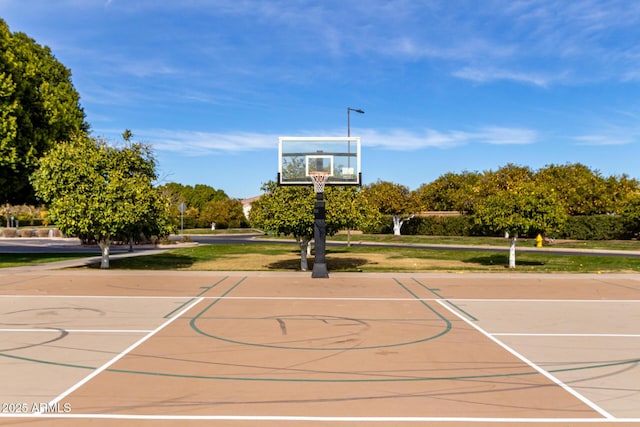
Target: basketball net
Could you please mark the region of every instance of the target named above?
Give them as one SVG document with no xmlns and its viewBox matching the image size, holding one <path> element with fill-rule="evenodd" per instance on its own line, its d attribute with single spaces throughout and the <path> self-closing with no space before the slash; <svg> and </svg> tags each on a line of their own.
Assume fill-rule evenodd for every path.
<svg viewBox="0 0 640 427">
<path fill-rule="evenodd" d="M 314 172 L 309 172 L 309 176 L 311 177 L 313 184 L 315 193 L 323 193 L 324 191 L 325 183 L 330 173 L 323 171 L 316 171 Z"/>
</svg>

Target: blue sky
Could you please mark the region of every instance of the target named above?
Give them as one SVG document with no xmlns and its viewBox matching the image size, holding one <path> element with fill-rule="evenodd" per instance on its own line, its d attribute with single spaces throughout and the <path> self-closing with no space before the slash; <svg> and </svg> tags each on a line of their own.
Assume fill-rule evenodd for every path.
<svg viewBox="0 0 640 427">
<path fill-rule="evenodd" d="M 117 143 L 124 129 L 131 129 L 136 139 L 153 145 L 162 181 L 209 185 L 239 199 L 260 194 L 261 184 L 276 177 L 278 136 L 342 136 L 347 134 L 347 106 L 365 110 L 365 115 L 351 113 L 351 135 L 362 137 L 363 181 L 389 180 L 415 189 L 447 172 L 495 170 L 509 162 L 537 169 L 550 164 L 582 163 L 606 176 L 625 174 L 640 179 L 640 1 L 618 0 L 219 0 L 0 0 L 0 14 L 13 32 L 22 31 L 47 47 L 69 68 L 94 134 Z"/>
</svg>

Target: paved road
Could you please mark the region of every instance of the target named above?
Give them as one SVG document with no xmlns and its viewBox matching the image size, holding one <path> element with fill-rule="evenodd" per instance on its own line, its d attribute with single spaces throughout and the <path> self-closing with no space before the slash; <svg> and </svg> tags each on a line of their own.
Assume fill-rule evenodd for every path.
<svg viewBox="0 0 640 427">
<path fill-rule="evenodd" d="M 77 253 L 100 254 L 100 249 L 95 245 L 82 245 L 79 239 L 55 238 L 0 238 L 0 253 Z M 115 246 L 111 245 L 110 253 L 118 253 L 127 252 L 129 248 L 128 245 L 119 245 Z M 135 251 L 153 249 L 153 246 L 136 246 Z"/>
<path fill-rule="evenodd" d="M 78 239 L 46 238 L 0 238 L 0 253 L 54 253 L 58 252 L 85 253 L 92 255 L 99 255 L 101 250 L 96 246 L 83 246 Z M 353 241 L 352 246 L 373 247 L 408 247 L 438 250 L 481 251 L 503 252 L 508 250 L 508 245 L 506 241 L 504 246 L 489 246 L 483 245 L 477 246 L 432 244 L 363 242 Z M 594 255 L 628 257 L 640 258 L 640 251 L 589 249 L 580 249 L 549 247 L 537 248 L 529 246 L 519 245 L 516 250 L 521 253 L 553 253 L 567 255 Z M 191 241 L 198 244 L 217 244 L 260 243 L 264 242 L 290 244 L 292 240 L 272 239 L 263 238 L 261 234 L 202 235 L 188 235 Z M 158 247 L 150 245 L 134 246 L 135 253 L 157 251 Z M 111 246 L 111 254 L 124 254 L 128 252 L 128 245 Z M 329 240 L 327 246 L 346 246 L 346 242 L 333 241 Z M 170 237 L 175 242 L 182 241 L 182 236 L 176 235 Z M 169 249 L 173 247 L 169 246 L 162 249 Z"/>
</svg>

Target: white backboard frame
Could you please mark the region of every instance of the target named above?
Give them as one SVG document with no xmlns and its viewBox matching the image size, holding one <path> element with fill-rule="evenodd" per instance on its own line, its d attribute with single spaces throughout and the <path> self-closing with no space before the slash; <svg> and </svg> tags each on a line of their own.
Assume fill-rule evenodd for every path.
<svg viewBox="0 0 640 427">
<path fill-rule="evenodd" d="M 361 161 L 361 148 L 360 137 L 305 137 L 283 136 L 279 138 L 278 151 L 278 185 L 313 185 L 309 172 L 316 170 L 308 165 L 313 158 L 329 160 L 330 166 L 329 175 L 325 185 L 354 185 L 358 186 L 362 184 Z"/>
</svg>

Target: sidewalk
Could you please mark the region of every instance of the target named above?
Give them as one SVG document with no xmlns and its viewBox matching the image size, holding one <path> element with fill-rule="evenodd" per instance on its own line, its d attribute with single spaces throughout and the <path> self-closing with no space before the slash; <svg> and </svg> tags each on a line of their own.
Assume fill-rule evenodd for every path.
<svg viewBox="0 0 640 427">
<path fill-rule="evenodd" d="M 46 263 L 36 263 L 23 266 L 0 268 L 0 273 L 32 272 L 71 268 L 84 267 L 101 262 L 100 249 L 96 246 L 82 246 L 79 239 L 71 238 L 0 238 L 0 253 L 33 253 L 37 247 L 39 252 L 48 252 L 87 253 L 86 257 Z M 197 243 L 178 243 L 169 245 L 136 245 L 133 252 L 128 251 L 128 245 L 111 246 L 110 261 L 122 258 L 152 255 L 175 249 L 197 245 Z"/>
</svg>

